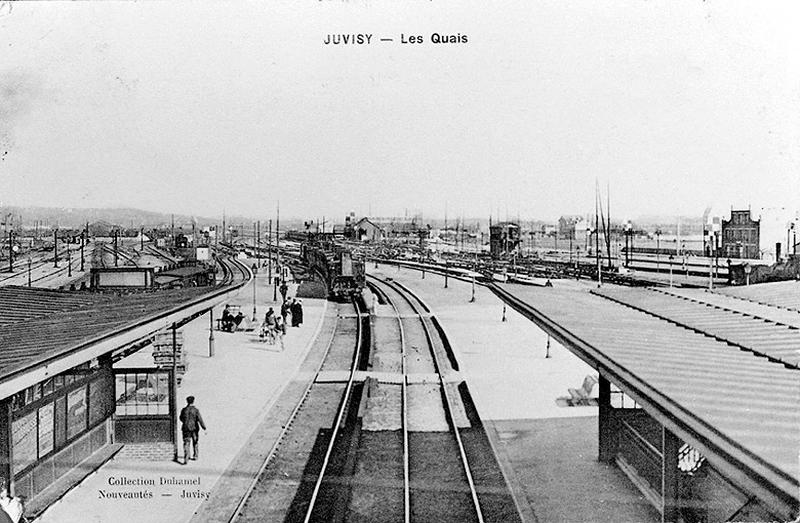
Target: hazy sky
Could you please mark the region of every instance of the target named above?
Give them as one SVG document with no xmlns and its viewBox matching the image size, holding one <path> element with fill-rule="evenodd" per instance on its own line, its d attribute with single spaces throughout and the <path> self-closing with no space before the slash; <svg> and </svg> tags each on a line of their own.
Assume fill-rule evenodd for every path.
<svg viewBox="0 0 800 523">
<path fill-rule="evenodd" d="M 211 216 L 226 212 L 254 216 L 272 214 L 279 198 L 283 215 L 341 217 L 348 211 L 386 215 L 417 211 L 450 215 L 485 216 L 491 211 L 545 218 L 593 209 L 595 177 L 611 186 L 612 212 L 619 218 L 647 213 L 701 214 L 706 205 L 800 205 L 800 37 L 797 2 L 669 1 L 360 1 L 312 1 L 296 2 L 37 2 L 0 5 L 0 203 L 87 207 L 122 205 Z M 324 46 L 324 37 L 340 33 L 374 34 L 370 46 Z M 467 44 L 434 45 L 428 41 L 432 32 L 468 35 Z M 424 36 L 424 45 L 400 44 L 400 33 Z"/>
</svg>

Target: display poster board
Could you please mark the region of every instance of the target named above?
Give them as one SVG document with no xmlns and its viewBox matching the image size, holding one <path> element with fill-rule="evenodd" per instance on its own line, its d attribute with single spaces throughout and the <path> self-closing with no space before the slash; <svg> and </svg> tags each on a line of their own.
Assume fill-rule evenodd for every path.
<svg viewBox="0 0 800 523">
<path fill-rule="evenodd" d="M 39 456 L 42 457 L 50 453 L 54 447 L 54 405 L 52 402 L 43 406 L 38 409 L 38 438 Z"/>
<path fill-rule="evenodd" d="M 13 467 L 13 471 L 15 475 L 36 461 L 37 457 L 37 412 L 34 411 L 12 422 Z"/>
<path fill-rule="evenodd" d="M 67 439 L 71 439 L 81 433 L 86 427 L 86 387 L 85 385 L 69 393 L 68 397 L 67 420 Z"/>
</svg>

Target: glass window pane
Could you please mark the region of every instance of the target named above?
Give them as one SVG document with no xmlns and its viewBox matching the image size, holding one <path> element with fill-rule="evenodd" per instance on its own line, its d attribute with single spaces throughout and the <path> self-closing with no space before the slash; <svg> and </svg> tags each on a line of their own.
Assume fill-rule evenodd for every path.
<svg viewBox="0 0 800 523">
<path fill-rule="evenodd" d="M 12 422 L 13 472 L 16 474 L 35 462 L 37 458 L 37 413 L 34 411 Z"/>
<path fill-rule="evenodd" d="M 45 456 L 53 450 L 54 442 L 54 404 L 49 402 L 48 404 L 38 409 L 39 433 L 39 437 L 38 441 L 39 447 L 39 456 L 40 458 Z"/>
<path fill-rule="evenodd" d="M 67 438 L 70 439 L 76 436 L 85 430 L 87 422 L 86 417 L 87 410 L 86 407 L 86 387 L 85 385 L 68 394 L 67 415 Z"/>
<path fill-rule="evenodd" d="M 53 393 L 54 389 L 54 380 L 53 378 L 49 378 L 43 382 L 42 388 L 42 392 L 43 396 L 45 396 Z"/>
<path fill-rule="evenodd" d="M 55 399 L 55 411 L 54 420 L 55 432 L 54 439 L 56 448 L 61 448 L 66 440 L 66 396 L 61 396 Z"/>
</svg>

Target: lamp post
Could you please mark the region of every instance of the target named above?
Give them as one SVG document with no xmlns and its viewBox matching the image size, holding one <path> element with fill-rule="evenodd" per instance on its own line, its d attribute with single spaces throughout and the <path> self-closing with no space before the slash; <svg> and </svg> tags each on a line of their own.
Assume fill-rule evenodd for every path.
<svg viewBox="0 0 800 523">
<path fill-rule="evenodd" d="M 660 238 L 661 232 L 660 228 L 655 231 L 655 233 L 657 238 L 657 242 L 656 263 L 657 273 L 660 273 Z"/>
<path fill-rule="evenodd" d="M 632 225 L 631 223 L 630 226 L 630 250 L 633 254 L 634 250 L 635 230 Z"/>
<path fill-rule="evenodd" d="M 573 242 L 574 228 L 573 231 L 570 231 L 569 240 L 569 263 L 572 264 L 573 258 L 572 259 L 573 246 Z"/>
<path fill-rule="evenodd" d="M 8 272 L 13 272 L 13 266 L 12 237 L 12 231 L 9 230 L 10 221 L 13 215 L 12 213 L 8 213 L 4 218 L 3 224 L 6 234 L 8 240 L 9 262 L 9 267 Z"/>
<path fill-rule="evenodd" d="M 629 258 L 629 225 L 626 221 L 623 225 L 623 233 L 625 240 L 625 244 L 624 251 L 625 249 L 624 266 L 628 268 Z"/>
<path fill-rule="evenodd" d="M 72 277 L 71 262 L 71 249 L 69 240 L 68 238 L 67 245 L 67 255 L 68 273 L 68 277 Z"/>
<path fill-rule="evenodd" d="M 269 219 L 268 232 L 268 274 L 268 278 L 269 282 L 273 282 L 272 271 L 272 219 Z"/>
<path fill-rule="evenodd" d="M 673 286 L 673 268 L 672 263 L 673 265 L 674 255 L 670 253 L 669 260 L 669 287 L 672 288 Z"/>
<path fill-rule="evenodd" d="M 257 287 L 257 278 L 256 278 L 258 271 L 258 267 L 254 265 L 253 270 L 253 310 L 252 321 L 256 322 L 257 316 L 257 307 L 256 305 L 257 301 L 256 297 Z"/>
<path fill-rule="evenodd" d="M 58 229 L 57 226 L 54 230 L 53 239 L 54 237 L 54 268 L 58 268 Z"/>
<path fill-rule="evenodd" d="M 688 278 L 688 271 L 687 260 L 687 256 L 685 248 L 685 242 L 682 242 L 681 246 L 682 260 L 683 270 L 684 268 L 686 275 L 687 280 Z"/>
<path fill-rule="evenodd" d="M 85 236 L 85 231 L 82 231 L 81 234 L 80 258 L 80 262 L 81 264 L 80 269 L 81 273 L 85 271 L 85 267 L 84 248 L 86 239 Z"/>
<path fill-rule="evenodd" d="M 472 287 L 471 294 L 472 292 L 470 302 L 475 302 L 475 277 L 476 276 L 472 275 L 471 284 Z"/>
</svg>

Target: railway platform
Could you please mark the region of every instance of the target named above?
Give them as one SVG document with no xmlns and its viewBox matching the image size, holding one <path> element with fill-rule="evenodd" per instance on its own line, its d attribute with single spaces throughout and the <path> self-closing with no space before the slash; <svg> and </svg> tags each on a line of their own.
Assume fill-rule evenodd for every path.
<svg viewBox="0 0 800 523">
<path fill-rule="evenodd" d="M 95 522 L 124 521 L 133 518 L 150 522 L 187 522 L 210 493 L 221 476 L 229 467 L 291 378 L 297 371 L 316 338 L 328 305 L 324 300 L 304 299 L 304 324 L 298 328 L 288 328 L 283 348 L 258 341 L 257 331 L 231 333 L 214 331 L 214 357 L 208 356 L 209 320 L 206 314 L 184 326 L 184 348 L 188 356 L 188 368 L 178 392 L 178 406 L 183 408 L 186 396 L 193 394 L 209 430 L 200 434 L 200 459 L 184 465 L 168 460 L 146 461 L 123 452 L 100 468 L 48 509 L 35 521 L 43 523 Z M 257 319 L 262 320 L 268 306 L 277 309 L 272 299 L 273 291 L 263 274 L 257 277 Z M 228 303 L 241 306 L 242 311 L 252 315 L 252 284 L 245 287 Z M 131 366 L 148 359 L 148 355 L 141 351 L 131 356 Z M 223 312 L 221 305 L 213 310 L 216 318 Z M 292 284 L 289 296 L 296 292 Z"/>
<path fill-rule="evenodd" d="M 439 320 L 450 341 L 459 366 L 459 373 L 468 385 L 472 400 L 484 426 L 524 522 L 549 521 L 660 521 L 660 516 L 620 470 L 598 461 L 597 435 L 598 409 L 592 406 L 566 407 L 559 399 L 571 396 L 567 389 L 579 387 L 586 376 L 596 372 L 553 339 L 548 343 L 548 336 L 529 320 L 508 307 L 487 288 L 476 285 L 473 303 L 471 283 L 451 278 L 445 290 L 443 275 L 427 273 L 423 280 L 419 271 L 393 266 L 368 264 L 367 271 L 371 274 L 383 275 L 403 284 L 423 299 Z M 594 287 L 593 282 L 558 280 L 555 285 L 589 289 Z"/>
</svg>

